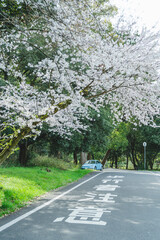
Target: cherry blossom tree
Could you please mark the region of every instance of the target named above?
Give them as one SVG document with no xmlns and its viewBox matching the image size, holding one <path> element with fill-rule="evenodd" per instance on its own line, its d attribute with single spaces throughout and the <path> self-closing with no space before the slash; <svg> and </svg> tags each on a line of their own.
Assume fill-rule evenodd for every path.
<svg viewBox="0 0 160 240">
<path fill-rule="evenodd" d="M 154 33 L 146 31 L 142 31 L 137 35 L 130 30 L 128 35 L 128 30 L 121 27 L 115 26 L 115 28 L 110 27 L 112 6 L 106 1 L 92 0 L 70 0 L 66 1 L 52 0 L 15 0 L 16 4 L 19 9 L 29 9 L 29 11 L 20 17 L 17 15 L 10 17 L 8 13 L 2 11 L 1 16 L 3 20 L 1 24 L 10 24 L 4 31 L 1 27 L 0 54 L 0 81 L 2 84 L 0 97 L 1 125 L 2 129 L 1 134 L 1 142 L 0 163 L 2 163 L 11 153 L 17 145 L 20 140 L 32 134 L 37 135 L 40 131 L 43 122 L 46 121 L 52 130 L 61 134 L 70 134 L 69 129 L 73 129 L 78 131 L 86 128 L 81 121 L 84 116 L 89 118 L 88 109 L 93 107 L 97 112 L 100 106 L 109 105 L 117 121 L 124 119 L 129 120 L 136 118 L 143 124 L 154 124 L 154 115 L 159 114 L 159 62 L 160 58 L 158 41 L 159 33 Z M 12 128 L 12 133 L 6 136 L 5 131 L 6 127 Z"/>
</svg>

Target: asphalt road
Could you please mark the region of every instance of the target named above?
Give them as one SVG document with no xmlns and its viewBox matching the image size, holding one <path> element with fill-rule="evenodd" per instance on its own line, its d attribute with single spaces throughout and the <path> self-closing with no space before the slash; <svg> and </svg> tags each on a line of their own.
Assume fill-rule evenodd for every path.
<svg viewBox="0 0 160 240">
<path fill-rule="evenodd" d="M 154 173 L 134 171 L 105 170 L 102 172 L 94 172 L 81 180 L 57 191 L 51 192 L 43 198 L 31 205 L 15 213 L 0 220 L 0 239 L 7 240 L 95 240 L 160 240 L 160 174 Z"/>
</svg>

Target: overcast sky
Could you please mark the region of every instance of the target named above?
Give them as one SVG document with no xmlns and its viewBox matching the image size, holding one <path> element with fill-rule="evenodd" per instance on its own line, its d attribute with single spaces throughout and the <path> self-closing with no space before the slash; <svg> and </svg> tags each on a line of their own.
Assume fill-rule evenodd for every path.
<svg viewBox="0 0 160 240">
<path fill-rule="evenodd" d="M 139 17 L 138 24 L 145 25 L 149 28 L 150 28 L 157 23 L 157 29 L 159 25 L 159 31 L 160 29 L 160 0 L 110 0 L 110 2 L 115 4 L 120 10 L 124 9 L 125 14 L 128 18 L 131 14 L 134 17 Z"/>
</svg>

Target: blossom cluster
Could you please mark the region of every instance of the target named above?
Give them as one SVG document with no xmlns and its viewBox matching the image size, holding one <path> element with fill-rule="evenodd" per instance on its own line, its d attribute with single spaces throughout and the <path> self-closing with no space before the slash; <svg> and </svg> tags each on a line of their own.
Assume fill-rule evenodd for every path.
<svg viewBox="0 0 160 240">
<path fill-rule="evenodd" d="M 37 127 L 40 128 L 44 120 L 50 125 L 52 129 L 60 134 L 66 133 L 66 129 L 72 129 L 77 130 L 85 128 L 81 120 L 84 117 L 88 117 L 88 108 L 93 108 L 98 111 L 98 108 L 104 105 L 109 105 L 116 119 L 120 121 L 125 118 L 126 120 L 137 119 L 144 124 L 153 124 L 155 115 L 159 114 L 160 99 L 159 96 L 159 75 L 160 59 L 158 38 L 160 33 L 152 33 L 148 31 L 143 31 L 136 35 L 132 33 L 128 37 L 128 29 L 122 31 L 116 27 L 110 31 L 108 25 L 111 20 L 110 16 L 101 14 L 106 8 L 106 3 L 99 4 L 99 0 L 70 0 L 66 1 L 52 0 L 16 0 L 20 8 L 24 4 L 31 9 L 32 14 L 27 23 L 16 17 L 11 19 L 12 26 L 9 30 L 1 32 L 0 49 L 0 79 L 2 83 L 0 101 L 2 119 L 10 125 L 20 128 L 27 126 L 35 133 Z M 7 17 L 4 13 L 4 18 Z"/>
</svg>

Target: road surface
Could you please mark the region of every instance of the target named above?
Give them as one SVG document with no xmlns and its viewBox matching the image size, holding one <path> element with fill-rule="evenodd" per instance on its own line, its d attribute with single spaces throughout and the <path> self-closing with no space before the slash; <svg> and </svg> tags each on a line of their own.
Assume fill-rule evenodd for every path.
<svg viewBox="0 0 160 240">
<path fill-rule="evenodd" d="M 18 212 L 4 218 L 0 219 L 0 239 L 7 240 L 95 240 L 160 240 L 160 174 L 156 173 L 135 171 L 108 170 L 101 172 L 96 171 L 86 176 L 79 181 L 57 191 L 50 192 L 43 198 L 28 207 L 22 209 Z"/>
</svg>

